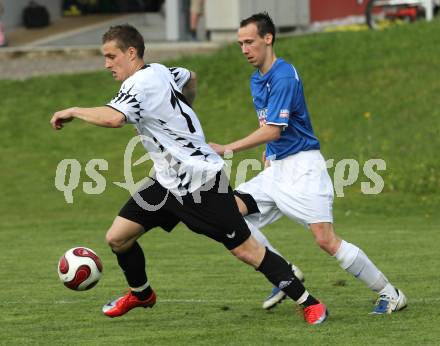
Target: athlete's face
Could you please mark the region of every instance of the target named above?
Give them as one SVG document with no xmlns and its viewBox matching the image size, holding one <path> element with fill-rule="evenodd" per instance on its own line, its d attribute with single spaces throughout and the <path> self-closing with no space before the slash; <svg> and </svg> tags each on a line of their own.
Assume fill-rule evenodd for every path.
<svg viewBox="0 0 440 346">
<path fill-rule="evenodd" d="M 258 68 L 260 68 L 265 65 L 266 60 L 268 57 L 268 49 L 272 50 L 272 34 L 267 34 L 262 37 L 258 36 L 258 29 L 255 23 L 251 23 L 241 28 L 238 31 L 238 42 L 241 48 L 242 52 L 245 56 L 250 64 Z"/>
<path fill-rule="evenodd" d="M 135 49 L 131 47 L 124 52 L 118 47 L 116 41 L 112 40 L 107 42 L 103 44 L 102 49 L 103 54 L 105 59 L 105 68 L 111 71 L 113 76 L 115 80 L 119 81 L 123 81 L 128 78 L 131 74 L 132 70 L 133 52 L 136 53 Z"/>
</svg>

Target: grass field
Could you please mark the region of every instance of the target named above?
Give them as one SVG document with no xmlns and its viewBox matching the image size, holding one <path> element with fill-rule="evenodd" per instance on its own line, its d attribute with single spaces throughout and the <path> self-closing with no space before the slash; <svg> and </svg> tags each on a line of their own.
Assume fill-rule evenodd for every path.
<svg viewBox="0 0 440 346">
<path fill-rule="evenodd" d="M 336 228 L 341 236 L 361 247 L 409 298 L 409 308 L 391 316 L 369 316 L 375 295 L 340 269 L 335 261 L 315 246 L 309 232 L 285 219 L 270 226 L 266 233 L 276 246 L 305 271 L 307 288 L 327 304 L 331 314 L 328 323 L 317 327 L 307 326 L 289 301 L 267 313 L 259 307 L 270 289 L 259 273 L 233 259 L 222 247 L 179 226 L 171 235 L 157 229 L 140 239 L 146 254 L 150 280 L 158 295 L 158 304 L 151 310 L 136 309 L 122 319 L 108 319 L 101 315 L 101 306 L 124 290 L 125 283 L 113 255 L 104 243 L 104 233 L 129 194 L 112 183 L 123 181 L 123 151 L 133 132 L 129 127 L 118 130 L 101 129 L 78 122 L 71 123 L 61 132 L 51 131 L 48 122 L 53 111 L 73 105 L 86 106 L 103 104 L 113 96 L 119 87 L 106 72 L 77 75 L 34 78 L 25 82 L 0 80 L 2 99 L 0 122 L 1 187 L 0 278 L 0 345 L 309 345 L 440 345 L 438 280 L 440 234 L 439 195 L 440 177 L 438 156 L 440 125 L 439 94 L 440 21 L 430 22 L 394 28 L 383 32 L 336 33 L 283 39 L 277 42 L 277 53 L 295 64 L 302 76 L 313 123 L 327 158 L 353 158 L 362 163 L 371 158 L 383 158 L 387 163 L 387 170 L 381 173 L 385 182 L 384 192 L 378 195 L 365 195 L 359 192 L 363 177 L 345 191 L 345 197 L 334 200 Z M 199 92 L 195 107 L 201 119 L 208 141 L 227 142 L 247 133 L 257 125 L 248 90 L 248 77 L 252 70 L 241 57 L 237 47 L 231 45 L 212 57 L 195 57 L 169 62 L 196 70 L 199 77 Z M 58 280 L 55 264 L 65 250 L 79 244 L 97 250 L 104 263 L 104 277 L 95 289 L 85 292 L 68 291 Z M 80 185 L 73 193 L 74 204 L 66 204 L 62 193 L 54 187 L 55 169 L 64 158 L 76 158 L 82 165 Z M 84 172 L 85 165 L 92 157 L 108 160 L 109 170 L 102 173 L 107 182 L 106 191 L 98 195 L 88 195 L 82 191 L 82 183 L 90 180 Z M 260 149 L 234 156 L 234 168 L 243 158 L 260 158 Z M 136 177 L 143 175 L 138 167 Z"/>
</svg>

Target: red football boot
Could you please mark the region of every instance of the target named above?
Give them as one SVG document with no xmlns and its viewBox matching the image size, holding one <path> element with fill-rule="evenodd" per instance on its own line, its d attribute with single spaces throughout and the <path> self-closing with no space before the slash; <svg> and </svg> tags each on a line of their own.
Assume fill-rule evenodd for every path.
<svg viewBox="0 0 440 346">
<path fill-rule="evenodd" d="M 328 313 L 326 306 L 322 303 L 318 303 L 318 304 L 311 305 L 305 308 L 304 309 L 304 318 L 308 324 L 320 324 L 324 322 L 327 318 L 329 314 Z"/>
<path fill-rule="evenodd" d="M 118 317 L 123 315 L 132 309 L 137 307 L 150 308 L 154 306 L 156 302 L 156 296 L 153 290 L 149 298 L 145 300 L 140 300 L 134 295 L 133 295 L 131 289 L 127 294 L 114 300 L 103 306 L 102 310 L 105 315 L 111 317 Z"/>
</svg>

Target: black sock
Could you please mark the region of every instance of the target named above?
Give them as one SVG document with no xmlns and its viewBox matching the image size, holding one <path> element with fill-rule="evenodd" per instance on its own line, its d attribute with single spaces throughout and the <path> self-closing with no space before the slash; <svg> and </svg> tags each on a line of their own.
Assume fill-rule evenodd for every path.
<svg viewBox="0 0 440 346">
<path fill-rule="evenodd" d="M 302 302 L 304 303 L 299 304 L 305 308 L 311 305 L 314 305 L 319 303 L 319 301 L 317 301 L 314 297 L 309 294 L 309 295 L 306 300 L 306 301 Z"/>
<path fill-rule="evenodd" d="M 146 300 L 150 297 L 153 292 L 153 291 L 149 285 L 148 287 L 141 291 L 140 292 L 132 291 L 130 292 L 134 295 L 140 300 Z"/>
<path fill-rule="evenodd" d="M 293 274 L 290 266 L 283 258 L 266 248 L 266 253 L 260 265 L 257 270 L 264 274 L 269 281 L 275 286 L 280 288 L 288 296 L 296 302 L 301 298 L 305 292 L 305 288 L 299 279 Z M 319 303 L 314 297 L 309 294 L 308 299 L 300 304 L 305 307 Z"/>
<path fill-rule="evenodd" d="M 148 280 L 145 268 L 145 259 L 143 251 L 138 242 L 135 242 L 131 248 L 127 251 L 123 253 L 116 253 L 117 259 L 119 265 L 123 271 L 127 281 L 128 285 L 133 288 L 140 287 L 146 284 Z M 149 285 L 146 289 L 141 292 L 133 292 L 139 299 L 144 300 L 150 296 L 152 291 Z"/>
</svg>

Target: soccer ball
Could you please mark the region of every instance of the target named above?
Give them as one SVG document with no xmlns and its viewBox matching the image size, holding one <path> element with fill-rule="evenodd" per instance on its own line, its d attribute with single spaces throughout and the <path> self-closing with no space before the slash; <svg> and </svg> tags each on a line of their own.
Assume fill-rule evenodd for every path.
<svg viewBox="0 0 440 346">
<path fill-rule="evenodd" d="M 68 288 L 79 291 L 87 290 L 95 286 L 101 278 L 103 267 L 100 259 L 96 253 L 90 249 L 83 247 L 76 247 L 66 251 L 64 255 L 60 259 L 58 263 L 58 274 L 60 279 L 64 284 Z"/>
</svg>

